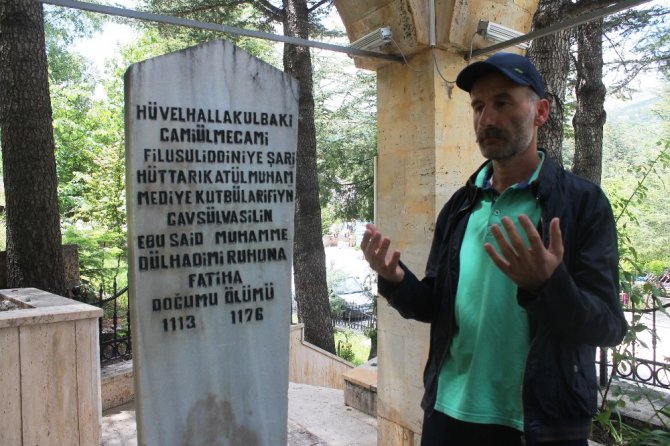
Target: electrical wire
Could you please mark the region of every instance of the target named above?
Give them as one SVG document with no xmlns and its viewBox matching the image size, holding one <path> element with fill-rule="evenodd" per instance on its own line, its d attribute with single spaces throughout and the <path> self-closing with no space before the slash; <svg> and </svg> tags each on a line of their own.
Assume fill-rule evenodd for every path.
<svg viewBox="0 0 670 446">
<path fill-rule="evenodd" d="M 405 63 L 405 65 L 413 71 L 417 73 L 421 73 L 425 71 L 424 70 L 420 70 L 413 67 L 409 63 L 405 55 L 395 40 L 391 37 L 390 39 L 396 47 L 400 53 Z"/>
<path fill-rule="evenodd" d="M 433 64 L 435 69 L 440 77 L 445 83 L 447 90 L 447 95 L 450 100 L 452 97 L 452 92 L 456 81 L 450 81 L 444 77 L 440 70 L 438 65 L 434 47 L 431 47 L 431 55 L 433 60 Z"/>
<path fill-rule="evenodd" d="M 441 72 L 438 65 L 437 60 L 435 53 L 435 47 L 431 48 L 431 53 L 433 60 L 434 65 L 436 70 L 438 74 L 442 79 L 442 80 L 448 84 L 455 84 L 455 80 L 451 81 L 445 78 Z"/>
<path fill-rule="evenodd" d="M 440 78 L 444 81 L 447 88 L 447 93 L 449 98 L 451 98 L 451 94 L 453 89 L 455 85 L 455 80 L 452 81 L 447 79 L 442 73 L 439 67 L 437 59 L 435 52 L 435 48 L 433 45 L 431 48 L 431 54 L 433 62 L 434 67 Z M 419 73 L 424 72 L 424 70 L 420 70 L 413 67 L 409 63 L 405 55 L 395 40 L 391 36 L 390 40 L 396 47 L 400 53 L 404 61 L 405 65 L 413 71 Z M 474 38 L 479 33 L 475 32 L 472 36 L 470 40 L 470 46 L 467 61 L 468 66 L 471 61 L 472 57 Z"/>
<path fill-rule="evenodd" d="M 447 88 L 447 94 L 449 98 L 451 98 L 453 89 L 455 84 L 455 80 L 453 81 L 448 80 L 441 72 L 439 67 L 435 53 L 435 47 L 431 47 L 431 53 L 435 69 L 439 75 L 445 83 Z M 473 51 L 473 44 L 475 36 L 479 33 L 475 32 L 472 36 L 470 40 L 470 46 L 469 55 L 467 59 L 468 66 L 471 60 L 471 56 Z"/>
<path fill-rule="evenodd" d="M 439 68 L 436 57 L 435 52 L 435 47 L 431 47 L 431 52 L 435 68 L 439 76 L 448 84 L 455 84 L 455 80 L 451 81 L 445 78 L 442 74 Z M 471 55 L 473 51 L 473 47 L 474 37 L 479 33 L 475 32 L 472 36 L 470 40 L 470 46 L 469 55 L 467 59 L 469 65 L 471 59 Z"/>
<path fill-rule="evenodd" d="M 473 44 L 475 36 L 480 33 L 476 32 L 478 31 L 475 31 L 472 36 L 470 40 L 470 47 L 467 59 L 467 65 L 469 65 L 472 59 L 473 48 Z"/>
</svg>

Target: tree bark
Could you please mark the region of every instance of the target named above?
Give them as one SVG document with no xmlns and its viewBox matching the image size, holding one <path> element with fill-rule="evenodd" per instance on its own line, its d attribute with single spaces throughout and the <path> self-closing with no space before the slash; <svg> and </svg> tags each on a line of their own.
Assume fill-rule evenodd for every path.
<svg viewBox="0 0 670 446">
<path fill-rule="evenodd" d="M 551 103 L 549 119 L 540 129 L 538 136 L 538 146 L 546 149 L 550 156 L 563 167 L 562 145 L 564 134 L 565 99 L 568 75 L 570 67 L 570 30 L 564 30 L 545 37 L 534 40 L 528 52 L 528 56 L 534 63 L 543 77 L 545 84 L 547 96 Z M 540 0 L 533 21 L 533 29 L 542 29 L 556 22 L 566 4 L 570 4 L 570 0 Z"/>
<path fill-rule="evenodd" d="M 294 259 L 294 277 L 296 298 L 300 320 L 305 323 L 305 340 L 331 353 L 335 353 L 335 348 L 327 286 L 325 254 L 321 234 L 321 219 L 317 170 L 316 131 L 314 121 L 314 104 L 312 76 L 312 63 L 309 48 L 286 44 L 284 48 L 283 62 L 285 72 L 295 77 L 300 85 L 297 161 L 296 166 L 296 183 Z M 308 38 L 308 6 L 305 0 L 284 0 L 285 19 L 283 23 L 285 36 Z"/>
<path fill-rule="evenodd" d="M 9 287 L 34 287 L 57 294 L 66 295 L 57 192 L 57 180 L 54 143 L 42 4 L 32 0 L 4 0 L 0 5 L 0 124 L 4 180 L 6 196 L 7 236 L 7 274 Z"/>
<path fill-rule="evenodd" d="M 576 66 L 576 89 L 577 105 L 573 123 L 575 134 L 575 157 L 572 172 L 600 185 L 602 170 L 602 160 L 603 128 L 606 118 L 604 107 L 606 89 L 602 81 L 603 56 L 602 52 L 603 20 L 599 19 L 580 26 L 578 30 L 578 54 Z"/>
</svg>

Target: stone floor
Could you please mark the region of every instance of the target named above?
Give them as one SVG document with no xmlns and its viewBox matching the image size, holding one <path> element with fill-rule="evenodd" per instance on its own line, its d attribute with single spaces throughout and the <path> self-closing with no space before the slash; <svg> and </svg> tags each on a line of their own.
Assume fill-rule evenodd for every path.
<svg viewBox="0 0 670 446">
<path fill-rule="evenodd" d="M 377 446 L 377 419 L 344 405 L 343 391 L 308 385 L 289 383 L 288 438 L 287 446 Z M 137 441 L 134 404 L 130 403 L 109 410 L 103 413 L 102 430 L 102 446 L 137 446 Z M 589 441 L 589 446 L 600 446 L 596 442 Z"/>
<path fill-rule="evenodd" d="M 290 383 L 289 388 L 288 433 L 288 446 L 377 446 L 377 422 L 375 418 L 344 405 L 343 391 L 334 389 Z M 102 426 L 102 446 L 137 446 L 137 441 L 134 404 L 130 403 L 104 412 Z"/>
</svg>

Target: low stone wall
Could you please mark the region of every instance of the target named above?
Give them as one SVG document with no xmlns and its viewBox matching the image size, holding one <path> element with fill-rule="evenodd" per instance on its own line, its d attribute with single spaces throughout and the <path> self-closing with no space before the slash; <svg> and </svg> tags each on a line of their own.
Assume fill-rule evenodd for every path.
<svg viewBox="0 0 670 446">
<path fill-rule="evenodd" d="M 101 432 L 101 408 L 98 327 L 98 318 L 102 316 L 101 309 L 33 288 L 0 289 L 0 300 L 12 301 L 14 310 L 0 312 L 0 445 L 78 445 L 85 446 L 100 444 Z"/>
<path fill-rule="evenodd" d="M 132 361 L 125 361 L 106 366 L 101 370 L 101 388 L 102 410 L 104 411 L 131 402 L 134 398 L 134 389 Z"/>
<path fill-rule="evenodd" d="M 352 407 L 374 417 L 377 417 L 377 358 L 374 358 L 363 365 L 355 368 L 345 373 L 343 377 L 345 385 L 344 394 L 344 401 L 347 406 Z"/>
<path fill-rule="evenodd" d="M 338 389 L 344 389 L 343 374 L 354 368 L 353 364 L 335 355 L 304 341 L 304 324 L 291 325 L 289 357 L 289 382 Z"/>
<path fill-rule="evenodd" d="M 289 381 L 299 384 L 305 384 L 336 389 L 344 389 L 344 374 L 354 369 L 353 365 L 341 358 L 304 341 L 304 324 L 291 325 L 289 356 Z M 128 403 L 134 399 L 132 361 L 127 361 L 104 367 L 101 373 L 102 401 L 102 411 Z"/>
</svg>

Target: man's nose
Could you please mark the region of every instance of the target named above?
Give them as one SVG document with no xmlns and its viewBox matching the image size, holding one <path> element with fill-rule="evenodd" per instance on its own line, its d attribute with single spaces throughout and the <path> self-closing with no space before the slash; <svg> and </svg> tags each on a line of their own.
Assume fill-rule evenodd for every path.
<svg viewBox="0 0 670 446">
<path fill-rule="evenodd" d="M 484 107 L 481 111 L 478 117 L 477 124 L 478 128 L 485 128 L 491 126 L 496 126 L 498 114 L 490 107 Z"/>
</svg>

